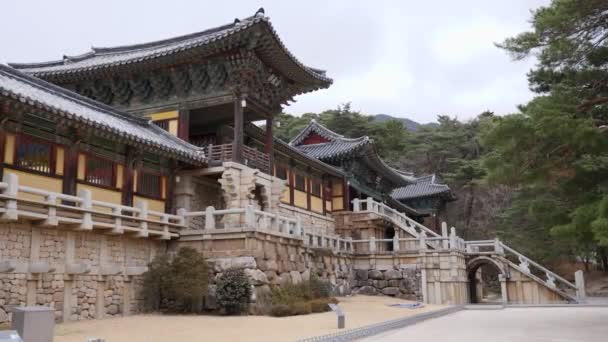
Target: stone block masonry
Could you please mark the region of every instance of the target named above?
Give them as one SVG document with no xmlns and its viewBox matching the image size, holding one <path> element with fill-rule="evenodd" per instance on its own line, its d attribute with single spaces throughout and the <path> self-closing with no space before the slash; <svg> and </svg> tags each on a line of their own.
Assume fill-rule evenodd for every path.
<svg viewBox="0 0 608 342">
<path fill-rule="evenodd" d="M 409 300 L 423 301 L 421 269 L 416 264 L 411 265 L 403 265 L 381 270 L 376 268 L 368 269 L 358 269 L 354 271 L 355 277 L 353 292 L 358 294 L 369 295 L 382 295 L 393 296 Z"/>
<path fill-rule="evenodd" d="M 10 322 L 12 306 L 42 305 L 54 308 L 56 321 L 82 320 L 134 313 L 139 311 L 142 301 L 140 293 L 142 274 L 153 257 L 166 249 L 166 242 L 148 239 L 140 239 L 127 235 L 108 235 L 96 232 L 67 230 L 63 227 L 48 229 L 28 223 L 14 222 L 0 224 L 0 323 Z"/>
</svg>

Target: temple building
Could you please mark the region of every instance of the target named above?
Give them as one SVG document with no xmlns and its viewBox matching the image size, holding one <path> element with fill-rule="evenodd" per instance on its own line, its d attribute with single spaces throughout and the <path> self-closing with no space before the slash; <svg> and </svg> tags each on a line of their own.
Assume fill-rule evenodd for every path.
<svg viewBox="0 0 608 342">
<path fill-rule="evenodd" d="M 415 210 L 412 216 L 416 217 L 418 221 L 439 232 L 441 222 L 447 221 L 446 207 L 449 202 L 456 200 L 455 196 L 447 184 L 442 183 L 438 176 L 434 174 L 416 177 L 414 175 L 400 172 L 404 177 L 408 179 L 411 183 L 405 186 L 393 189 L 391 193 L 392 198 Z"/>
<path fill-rule="evenodd" d="M 333 83 L 323 70 L 304 65 L 285 47 L 262 8 L 252 16 L 197 33 L 142 44 L 93 48 L 89 52 L 49 62 L 0 64 L 0 289 L 0 323 L 7 319 L 11 307 L 21 305 L 44 305 L 54 307 L 57 320 L 80 320 L 135 313 L 140 310 L 142 275 L 155 255 L 188 246 L 199 250 L 213 265 L 215 274 L 234 267 L 245 269 L 255 288 L 253 301 L 274 286 L 305 280 L 313 273 L 329 281 L 338 295 L 359 291 L 379 293 L 435 303 L 464 304 L 474 297 L 466 285 L 475 282 L 475 272 L 487 259 L 476 260 L 469 269 L 466 261 L 483 247 L 502 248 L 498 240 L 469 246 L 440 221 L 427 222 L 425 217 L 440 217 L 446 203 L 454 199 L 449 189 L 433 176 L 416 178 L 387 166 L 378 156 L 374 142 L 367 137 L 346 138 L 313 121 L 289 144 L 273 137 L 273 119 L 297 95 L 329 87 Z M 524 272 L 518 284 L 539 286 L 543 297 L 573 299 L 536 283 Z M 368 279 L 367 272 L 385 272 L 388 280 Z M 513 282 L 509 295 L 524 302 L 520 295 Z M 212 310 L 214 301 L 205 299 L 205 308 Z M 265 130 L 253 123 L 266 122 Z"/>
</svg>

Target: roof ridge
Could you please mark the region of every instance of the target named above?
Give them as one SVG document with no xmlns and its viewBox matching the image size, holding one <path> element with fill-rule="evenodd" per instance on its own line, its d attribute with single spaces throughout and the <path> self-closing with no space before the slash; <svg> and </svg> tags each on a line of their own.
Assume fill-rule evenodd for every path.
<svg viewBox="0 0 608 342">
<path fill-rule="evenodd" d="M 147 122 L 147 120 L 125 112 L 121 112 L 112 107 L 84 96 L 69 90 L 25 73 L 10 66 L 0 63 L 0 72 L 3 72 L 13 78 L 16 78 L 37 88 L 43 88 L 48 91 L 49 90 L 53 91 L 55 94 L 64 98 L 78 103 L 94 109 L 101 109 L 113 115 L 139 124 L 143 124 Z"/>
<path fill-rule="evenodd" d="M 295 137 L 289 142 L 290 145 L 295 146 L 301 143 L 310 133 L 312 131 L 331 141 L 339 140 L 345 142 L 355 142 L 368 141 L 373 142 L 373 139 L 366 135 L 360 137 L 354 138 L 349 138 L 332 130 L 321 124 L 317 120 L 313 118 L 305 128 Z"/>
<path fill-rule="evenodd" d="M 166 46 L 172 43 L 180 42 L 224 31 L 230 29 L 259 17 L 265 18 L 264 14 L 265 12 L 263 8 L 259 8 L 254 15 L 240 19 L 236 18 L 232 23 L 221 25 L 201 31 L 181 35 L 174 37 L 134 44 L 121 45 L 110 47 L 98 47 L 92 46 L 90 51 L 85 52 L 81 54 L 72 56 L 64 55 L 63 59 L 45 62 L 23 63 L 8 63 L 8 65 L 14 68 L 20 69 L 62 65 L 80 61 L 93 57 L 105 55 L 119 54 L 121 53 L 139 51 Z"/>
</svg>

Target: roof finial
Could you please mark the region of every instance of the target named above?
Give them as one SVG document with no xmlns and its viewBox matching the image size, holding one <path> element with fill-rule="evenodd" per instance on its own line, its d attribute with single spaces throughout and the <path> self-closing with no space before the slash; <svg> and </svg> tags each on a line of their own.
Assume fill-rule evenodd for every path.
<svg viewBox="0 0 608 342">
<path fill-rule="evenodd" d="M 311 121 L 311 123 L 316 123 L 317 122 L 315 118 L 312 118 Z"/>
<path fill-rule="evenodd" d="M 263 16 L 265 15 L 265 11 L 263 7 L 260 7 L 256 12 L 254 16 Z"/>
</svg>

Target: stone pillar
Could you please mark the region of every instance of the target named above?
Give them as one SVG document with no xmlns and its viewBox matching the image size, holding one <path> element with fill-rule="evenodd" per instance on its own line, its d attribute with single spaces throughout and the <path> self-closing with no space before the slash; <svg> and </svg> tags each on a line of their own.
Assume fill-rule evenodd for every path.
<svg viewBox="0 0 608 342">
<path fill-rule="evenodd" d="M 578 300 L 582 302 L 584 302 L 586 298 L 586 293 L 584 275 L 582 270 L 579 270 L 575 272 L 575 284 L 577 288 L 576 295 Z"/>
<path fill-rule="evenodd" d="M 72 295 L 73 283 L 71 277 L 64 275 L 63 302 L 63 321 L 66 322 L 71 320 L 72 308 Z"/>
<path fill-rule="evenodd" d="M 501 285 L 501 289 L 502 301 L 504 305 L 508 304 L 508 298 L 507 285 L 507 281 L 506 277 L 502 274 L 499 275 L 499 280 Z"/>
<path fill-rule="evenodd" d="M 422 268 L 421 271 L 421 286 L 423 301 L 425 303 L 430 304 L 429 301 L 428 295 L 427 274 L 427 270 L 424 268 Z"/>
</svg>

